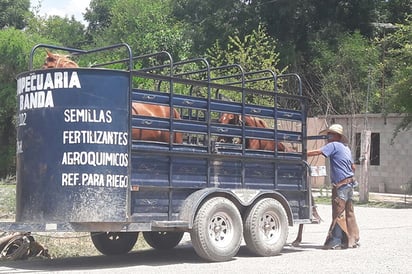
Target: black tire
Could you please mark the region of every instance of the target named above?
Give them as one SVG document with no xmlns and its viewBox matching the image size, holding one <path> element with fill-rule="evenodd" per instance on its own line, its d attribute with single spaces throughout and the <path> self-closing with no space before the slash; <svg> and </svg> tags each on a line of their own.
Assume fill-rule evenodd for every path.
<svg viewBox="0 0 412 274">
<path fill-rule="evenodd" d="M 285 210 L 279 201 L 270 198 L 266 198 L 259 201 L 247 211 L 244 226 L 244 239 L 248 249 L 255 254 L 261 256 L 273 256 L 279 254 L 286 242 L 288 234 L 288 219 Z"/>
<path fill-rule="evenodd" d="M 183 232 L 143 232 L 143 236 L 148 245 L 150 245 L 152 248 L 160 250 L 164 250 L 171 249 L 177 246 L 181 240 L 184 234 Z"/>
<path fill-rule="evenodd" d="M 207 200 L 200 208 L 195 217 L 193 227 L 190 233 L 193 246 L 197 254 L 202 258 L 209 261 L 216 261 L 216 262 L 229 260 L 236 255 L 240 247 L 242 238 L 242 233 L 243 229 L 241 216 L 237 208 L 232 202 L 225 198 L 221 197 L 217 197 Z"/>
<path fill-rule="evenodd" d="M 137 240 L 138 236 L 138 232 L 91 232 L 91 238 L 94 245 L 98 251 L 105 255 L 116 255 L 125 254 L 129 252 L 134 246 Z"/>
</svg>

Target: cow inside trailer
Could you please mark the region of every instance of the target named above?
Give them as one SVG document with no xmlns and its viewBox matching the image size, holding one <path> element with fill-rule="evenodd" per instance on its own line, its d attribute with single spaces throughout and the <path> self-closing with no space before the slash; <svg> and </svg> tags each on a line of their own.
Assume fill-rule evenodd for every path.
<svg viewBox="0 0 412 274">
<path fill-rule="evenodd" d="M 238 65 L 213 67 L 203 58 L 175 62 L 168 52 L 134 56 L 126 43 L 88 51 L 41 45 L 32 48 L 30 70 L 19 75 L 17 92 L 19 121 L 17 129 L 17 207 L 16 222 L 0 224 L 9 231 L 89 231 L 97 249 L 107 255 L 126 253 L 131 250 L 140 231 L 151 246 L 159 249 L 172 248 L 178 244 L 184 232 L 189 232 L 196 252 L 202 258 L 212 261 L 225 261 L 237 254 L 242 238 L 253 253 L 263 256 L 279 254 L 286 241 L 288 225 L 311 222 L 311 197 L 306 160 L 306 124 L 307 102 L 301 91 L 300 77 L 296 74 L 278 75 L 269 70 L 246 72 Z M 71 51 L 80 60 L 113 51 L 124 53 L 126 57 L 87 67 L 32 70 L 33 57 L 39 48 Z M 250 147 L 250 141 L 282 143 L 285 149 L 268 150 Z M 227 113 L 238 116 L 239 123 L 223 123 L 218 119 Z M 265 127 L 248 126 L 245 122 L 247 116 L 264 121 Z M 156 105 L 168 110 L 166 115 L 151 114 Z M 143 136 L 159 133 L 168 135 L 166 140 Z M 139 104 L 147 108 L 147 112 L 140 112 L 133 109 Z"/>
</svg>

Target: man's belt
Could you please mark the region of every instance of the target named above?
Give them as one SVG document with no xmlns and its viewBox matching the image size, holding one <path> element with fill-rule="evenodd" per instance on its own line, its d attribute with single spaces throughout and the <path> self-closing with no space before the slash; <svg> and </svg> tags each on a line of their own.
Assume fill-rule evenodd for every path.
<svg viewBox="0 0 412 274">
<path fill-rule="evenodd" d="M 334 183 L 334 187 L 339 188 L 342 186 L 352 183 L 354 180 L 354 178 L 353 177 L 349 177 L 349 178 L 344 179 L 335 184 Z"/>
</svg>

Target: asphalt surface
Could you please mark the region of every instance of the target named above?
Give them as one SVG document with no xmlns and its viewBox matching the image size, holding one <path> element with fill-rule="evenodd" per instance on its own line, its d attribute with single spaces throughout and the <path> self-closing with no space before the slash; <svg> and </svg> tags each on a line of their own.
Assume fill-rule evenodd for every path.
<svg viewBox="0 0 412 274">
<path fill-rule="evenodd" d="M 355 208 L 361 235 L 361 247 L 356 249 L 336 250 L 323 250 L 322 246 L 331 220 L 331 209 L 329 205 L 319 205 L 318 209 L 324 221 L 319 224 L 306 225 L 304 229 L 303 241 L 300 247 L 285 246 L 280 255 L 272 257 L 257 257 L 252 255 L 243 244 L 237 256 L 230 261 L 218 263 L 205 262 L 198 257 L 190 243 L 190 238 L 187 234 L 177 248 L 167 252 L 162 252 L 150 249 L 131 253 L 126 255 L 108 257 L 104 256 L 82 257 L 49 260 L 45 259 L 37 259 L 29 261 L 6 261 L 0 262 L 0 273 L 339 273 L 412 273 L 411 247 L 412 239 L 412 209 L 372 208 L 357 206 Z M 289 229 L 288 243 L 292 242 L 296 236 L 298 227 L 294 226 Z"/>
</svg>

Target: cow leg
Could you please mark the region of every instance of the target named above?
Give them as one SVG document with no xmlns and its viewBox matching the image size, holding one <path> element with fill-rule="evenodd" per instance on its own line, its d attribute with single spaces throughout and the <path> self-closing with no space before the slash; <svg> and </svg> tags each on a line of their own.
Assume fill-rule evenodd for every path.
<svg viewBox="0 0 412 274">
<path fill-rule="evenodd" d="M 319 223 L 324 220 L 320 217 L 320 216 L 317 210 L 317 208 L 314 204 L 314 200 L 313 196 L 311 197 L 312 201 L 312 211 L 313 219 L 312 223 Z M 298 233 L 296 238 L 292 243 L 291 245 L 296 247 L 299 246 L 302 241 L 303 228 L 303 224 L 300 224 L 299 226 Z"/>
<path fill-rule="evenodd" d="M 299 226 L 298 233 L 296 238 L 292 243 L 291 245 L 295 247 L 299 246 L 302 241 L 303 225 L 304 224 L 300 224 Z"/>
<path fill-rule="evenodd" d="M 317 210 L 317 207 L 316 206 L 312 206 L 312 212 L 313 218 L 312 223 L 318 224 L 322 221 L 324 220 L 320 217 L 320 216 Z"/>
</svg>

